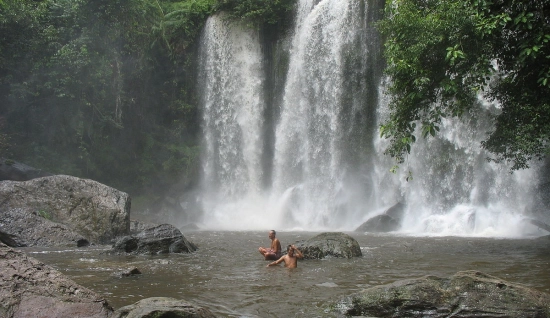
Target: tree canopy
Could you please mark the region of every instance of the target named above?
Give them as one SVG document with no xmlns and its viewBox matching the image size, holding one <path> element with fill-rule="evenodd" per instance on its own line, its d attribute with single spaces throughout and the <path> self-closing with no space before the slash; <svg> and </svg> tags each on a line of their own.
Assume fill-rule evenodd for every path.
<svg viewBox="0 0 550 318">
<path fill-rule="evenodd" d="M 380 127 L 381 136 L 389 139 L 390 144 L 385 152 L 402 164 L 417 138 L 418 131 L 425 137 L 435 136 L 444 117 L 459 117 L 472 109 L 478 95 L 500 104 L 500 111 L 494 118 L 494 126 L 487 139 L 480 145 L 492 154 L 491 160 L 498 162 L 510 162 L 513 170 L 528 168 L 531 159 L 544 159 L 549 152 L 550 123 L 550 1 L 474 0 L 389 0 L 386 7 L 386 15 L 379 25 L 385 40 L 385 53 L 387 61 L 387 73 L 391 79 L 389 90 L 391 96 L 389 117 Z"/>
</svg>

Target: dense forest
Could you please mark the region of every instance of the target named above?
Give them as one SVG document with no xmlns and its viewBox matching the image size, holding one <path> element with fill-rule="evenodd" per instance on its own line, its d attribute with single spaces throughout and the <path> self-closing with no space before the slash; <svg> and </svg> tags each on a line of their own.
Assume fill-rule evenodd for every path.
<svg viewBox="0 0 550 318">
<path fill-rule="evenodd" d="M 229 13 L 229 18 L 242 20 L 253 28 L 282 28 L 289 20 L 294 0 L 245 0 L 117 0 L 113 1 L 55 0 L 0 0 L 0 157 L 10 158 L 53 173 L 67 174 L 96 180 L 132 194 L 135 206 L 140 200 L 151 202 L 173 187 L 184 188 L 196 181 L 199 168 L 200 121 L 195 87 L 197 51 L 201 28 L 209 15 L 221 10 Z"/>
<path fill-rule="evenodd" d="M 130 193 L 138 205 L 140 200 L 150 202 L 172 188 L 185 189 L 198 180 L 200 145 L 200 113 L 195 79 L 200 31 L 208 16 L 224 10 L 231 19 L 242 20 L 251 27 L 264 30 L 263 35 L 284 32 L 292 22 L 292 11 L 297 0 L 0 0 L 0 157 L 10 158 L 48 171 L 93 179 Z M 495 129 L 481 145 L 495 155 L 490 160 L 512 163 L 512 169 L 528 168 L 531 159 L 544 159 L 549 152 L 550 128 L 550 1 L 462 0 L 386 0 L 386 16 L 379 26 L 384 38 L 388 74 L 392 79 L 391 88 L 390 117 L 381 127 L 381 135 L 392 142 L 386 152 L 402 163 L 419 134 L 429 138 L 437 133 L 442 118 L 460 116 L 471 111 L 471 106 L 479 95 L 501 103 L 501 112 L 494 115 Z"/>
</svg>

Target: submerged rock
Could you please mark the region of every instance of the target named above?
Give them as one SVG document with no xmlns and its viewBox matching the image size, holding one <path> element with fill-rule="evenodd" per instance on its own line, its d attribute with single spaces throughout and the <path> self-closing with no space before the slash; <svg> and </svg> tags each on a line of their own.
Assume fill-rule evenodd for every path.
<svg viewBox="0 0 550 318">
<path fill-rule="evenodd" d="M 349 258 L 362 256 L 360 247 L 357 241 L 347 234 L 339 232 L 325 232 L 327 233 L 322 233 L 312 238 L 302 242 L 298 242 L 294 245 L 303 253 L 305 259 L 321 259 L 326 257 Z"/>
<path fill-rule="evenodd" d="M 120 277 L 126 277 L 138 275 L 142 274 L 140 270 L 136 267 L 132 267 L 125 270 L 115 272 L 110 276 L 122 278 Z"/>
<path fill-rule="evenodd" d="M 112 318 L 141 318 L 156 317 L 187 318 L 213 318 L 215 317 L 211 311 L 205 308 L 196 306 L 187 302 L 173 298 L 163 297 L 154 297 L 141 300 L 131 305 L 125 306 L 115 311 Z"/>
<path fill-rule="evenodd" d="M 344 298 L 334 306 L 334 311 L 347 316 L 400 317 L 424 317 L 428 318 L 459 317 L 463 318 L 476 317 L 492 317 L 527 318 L 550 317 L 550 295 L 535 290 L 519 284 L 508 282 L 486 274 L 474 271 L 464 271 L 456 274 L 447 279 L 430 276 L 415 279 L 400 281 L 391 284 L 373 287 Z"/>
<path fill-rule="evenodd" d="M 151 254 L 178 253 L 190 253 L 196 251 L 197 247 L 183 236 L 179 229 L 169 224 L 162 224 L 156 226 L 150 227 L 135 235 L 123 237 L 116 241 L 111 252 L 114 253 Z"/>
<path fill-rule="evenodd" d="M 127 194 L 92 180 L 84 179 L 62 175 L 56 175 L 21 182 L 15 181 L 0 181 L 0 188 L 0 209 L 4 212 L 0 214 L 0 236 L 5 243 L 16 246 L 51 246 L 73 244 L 87 245 L 85 242 L 104 244 L 112 242 L 115 237 L 129 234 L 130 198 Z"/>
<path fill-rule="evenodd" d="M 109 317 L 113 311 L 106 301 L 98 294 L 84 287 L 77 284 L 56 270 L 33 258 L 0 243 L 0 317 L 85 317 L 98 318 Z"/>
</svg>

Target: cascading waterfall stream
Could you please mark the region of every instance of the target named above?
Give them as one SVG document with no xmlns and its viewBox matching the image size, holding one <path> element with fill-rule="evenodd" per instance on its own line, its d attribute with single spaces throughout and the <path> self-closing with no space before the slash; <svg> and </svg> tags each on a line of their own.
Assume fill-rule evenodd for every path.
<svg viewBox="0 0 550 318">
<path fill-rule="evenodd" d="M 283 224 L 288 226 L 297 225 L 306 229 L 340 227 L 348 214 L 338 208 L 345 203 L 340 200 L 345 189 L 345 157 L 346 137 L 345 124 L 340 117 L 347 105 L 343 102 L 346 55 L 355 49 L 366 55 L 363 47 L 352 47 L 361 29 L 363 19 L 358 1 L 322 1 L 314 6 L 315 1 L 302 1 L 298 13 L 297 24 L 290 53 L 290 64 L 284 94 L 280 120 L 276 131 L 273 186 L 273 199 L 284 197 L 286 203 L 283 210 L 274 212 L 284 216 Z"/>
<path fill-rule="evenodd" d="M 268 65 L 263 54 L 259 32 L 218 15 L 209 18 L 203 36 L 200 67 L 203 121 L 203 170 L 201 194 L 203 209 L 202 227 L 216 229 L 245 230 L 253 229 L 353 230 L 366 220 L 381 213 L 398 202 L 405 204 L 401 233 L 440 235 L 515 236 L 525 235 L 521 220 L 531 204 L 537 168 L 510 174 L 506 166 L 489 163 L 484 159 L 488 156 L 480 148 L 480 142 L 489 128 L 489 114 L 498 110 L 498 106 L 480 102 L 480 114 L 461 121 L 445 121 L 438 137 L 419 141 L 398 174 L 390 174 L 391 159 L 382 155 L 386 142 L 378 138 L 377 128 L 387 114 L 387 98 L 379 69 L 379 41 L 375 36 L 372 13 L 381 8 L 381 2 L 374 0 L 301 0 L 298 4 L 293 32 L 287 40 L 288 70 L 277 103 L 266 103 L 266 91 L 273 91 L 265 79 Z M 266 104 L 277 109 L 275 118 L 266 118 Z M 264 127 L 268 124 L 274 127 L 274 138 L 267 138 Z M 262 160 L 268 152 L 271 148 L 273 153 L 268 165 Z M 410 168 L 414 180 L 405 182 L 405 175 Z"/>
<path fill-rule="evenodd" d="M 262 175 L 261 167 L 262 131 L 263 120 L 262 116 L 263 104 L 262 100 L 263 80 L 262 58 L 258 32 L 246 29 L 243 25 L 228 22 L 224 15 L 216 15 L 207 20 L 201 50 L 201 75 L 204 141 L 203 146 L 203 189 L 207 189 L 203 194 L 202 199 L 206 213 L 205 218 L 213 222 L 213 226 L 222 226 L 226 224 L 232 224 L 238 220 L 254 224 L 255 220 L 251 218 L 245 206 L 253 203 L 260 194 L 260 187 Z"/>
<path fill-rule="evenodd" d="M 480 142 L 485 138 L 491 127 L 490 117 L 499 111 L 499 104 L 491 104 L 480 98 L 476 107 L 475 116 L 467 114 L 460 121 L 456 119 L 443 119 L 440 131 L 435 138 L 419 138 L 398 175 L 388 179 L 387 171 L 377 170 L 380 189 L 388 190 L 387 203 L 396 197 L 407 204 L 403 225 L 402 232 L 415 234 L 513 237 L 545 234 L 523 220 L 533 205 L 533 196 L 540 164 L 535 162 L 531 169 L 510 173 L 509 166 L 486 161 L 489 154 L 480 148 Z M 391 164 L 386 157 L 379 156 L 379 164 L 386 167 Z M 386 142 L 379 139 L 377 143 L 378 153 L 382 153 Z M 379 107 L 379 117 L 384 119 L 387 108 Z M 412 181 L 406 181 L 410 170 L 412 174 Z M 387 101 L 381 101 L 381 106 L 387 105 Z"/>
</svg>

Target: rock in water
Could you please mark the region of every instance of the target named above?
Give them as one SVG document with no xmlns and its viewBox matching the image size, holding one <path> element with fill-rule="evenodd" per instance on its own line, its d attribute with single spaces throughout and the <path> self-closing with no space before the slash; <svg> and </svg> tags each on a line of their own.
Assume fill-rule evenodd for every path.
<svg viewBox="0 0 550 318">
<path fill-rule="evenodd" d="M 193 318 L 215 318 L 211 311 L 205 308 L 196 306 L 187 302 L 173 298 L 163 297 L 153 297 L 141 300 L 131 305 L 126 306 L 116 310 L 111 318 L 146 318 L 150 317 Z"/>
<path fill-rule="evenodd" d="M 382 214 L 372 217 L 355 229 L 355 232 L 388 232 L 395 231 L 400 229 L 403 217 L 405 210 L 405 205 L 399 202 L 388 209 Z"/>
<path fill-rule="evenodd" d="M 550 295 L 535 290 L 519 284 L 508 282 L 486 274 L 474 271 L 464 271 L 456 274 L 447 279 L 430 276 L 415 279 L 400 281 L 390 284 L 369 288 L 346 297 L 334 306 L 334 311 L 347 316 L 398 317 L 423 317 L 428 318 L 459 317 L 463 318 L 488 317 L 531 318 L 550 317 Z"/>
<path fill-rule="evenodd" d="M 381 214 L 371 218 L 365 222 L 354 231 L 357 232 L 389 232 L 398 230 L 401 226 L 399 222 L 390 216 L 385 214 Z"/>
<path fill-rule="evenodd" d="M 321 259 L 327 257 L 349 258 L 362 256 L 360 247 L 357 241 L 347 234 L 339 232 L 325 232 L 303 242 L 298 242 L 294 245 L 303 253 L 305 259 Z"/>
<path fill-rule="evenodd" d="M 64 245 L 86 241 L 93 243 L 108 244 L 116 237 L 129 234 L 130 198 L 127 194 L 92 180 L 84 179 L 62 175 L 56 175 L 21 182 L 15 181 L 0 181 L 0 188 L 0 225 L 0 238 L 5 237 L 4 242 L 11 245 L 15 242 L 20 246 L 49 246 Z"/>
<path fill-rule="evenodd" d="M 113 310 L 101 296 L 90 290 L 75 283 L 56 270 L 33 258 L 29 257 L 22 252 L 13 250 L 0 242 L 0 317 L 78 317 L 105 318 L 110 316 Z"/>
<path fill-rule="evenodd" d="M 161 224 L 144 230 L 136 235 L 122 237 L 114 244 L 111 253 L 153 254 L 176 253 L 190 253 L 196 251 L 197 247 L 183 236 L 179 229 L 169 224 Z"/>
</svg>

